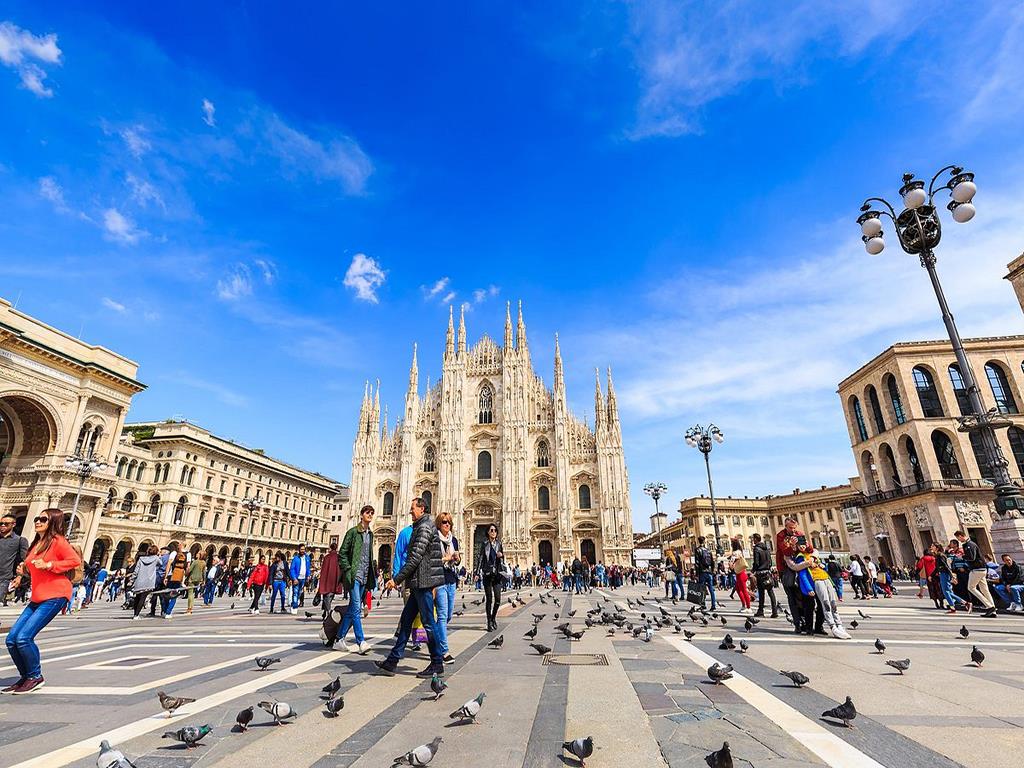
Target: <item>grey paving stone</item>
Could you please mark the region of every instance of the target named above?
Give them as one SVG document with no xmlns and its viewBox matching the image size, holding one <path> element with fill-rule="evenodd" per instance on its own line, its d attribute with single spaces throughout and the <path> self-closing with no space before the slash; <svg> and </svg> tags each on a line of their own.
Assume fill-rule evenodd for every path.
<svg viewBox="0 0 1024 768">
<path fill-rule="evenodd" d="M 23 739 L 34 737 L 65 726 L 67 723 L 35 722 L 20 722 L 4 720 L 0 732 L 0 745 L 7 745 L 15 743 Z"/>
</svg>

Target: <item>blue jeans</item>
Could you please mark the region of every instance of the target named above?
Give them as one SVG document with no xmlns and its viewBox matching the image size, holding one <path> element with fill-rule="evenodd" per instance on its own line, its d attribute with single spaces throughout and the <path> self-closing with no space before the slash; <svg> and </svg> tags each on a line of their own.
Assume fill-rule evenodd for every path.
<svg viewBox="0 0 1024 768">
<path fill-rule="evenodd" d="M 685 599 L 685 585 L 683 571 L 676 572 L 675 581 L 675 588 L 672 593 L 675 594 L 675 589 L 678 589 L 678 595 L 679 599 Z"/>
<path fill-rule="evenodd" d="M 274 580 L 272 587 L 272 592 L 270 602 L 270 611 L 273 612 L 276 597 L 280 596 L 281 611 L 284 611 L 285 607 L 285 582 L 281 580 Z"/>
<path fill-rule="evenodd" d="M 205 605 L 210 605 L 213 603 L 216 586 L 216 582 L 209 578 L 206 582 L 203 593 L 203 601 Z"/>
<path fill-rule="evenodd" d="M 6 645 L 22 679 L 41 677 L 40 654 L 34 638 L 51 620 L 67 606 L 68 600 L 62 597 L 48 599 L 39 603 L 29 602 L 7 634 Z"/>
<path fill-rule="evenodd" d="M 966 607 L 967 603 L 953 592 L 951 574 L 940 571 L 940 588 L 945 599 L 951 608 L 960 605 Z"/>
<path fill-rule="evenodd" d="M 703 583 L 706 587 L 707 592 L 710 595 L 711 607 L 712 611 L 717 609 L 717 603 L 715 595 L 715 583 L 714 574 L 708 572 L 698 575 L 698 582 Z"/>
<path fill-rule="evenodd" d="M 449 653 L 449 648 L 447 634 L 447 625 L 450 621 L 454 610 L 456 583 L 446 583 L 437 587 L 435 599 L 436 607 L 436 626 L 437 640 L 442 657 Z"/>
<path fill-rule="evenodd" d="M 838 599 L 841 600 L 843 599 L 843 579 L 840 575 L 840 577 L 834 578 L 832 580 L 836 590 Z"/>
<path fill-rule="evenodd" d="M 360 581 L 355 581 L 350 591 L 350 601 L 348 609 L 343 617 L 337 637 L 343 639 L 347 636 L 349 628 L 353 628 L 356 642 L 360 644 L 364 642 L 365 638 L 361 622 L 361 615 L 364 590 L 364 586 Z"/>
<path fill-rule="evenodd" d="M 404 655 L 406 646 L 412 632 L 412 623 L 418 613 L 428 637 L 428 645 L 432 667 L 443 668 L 443 656 L 440 652 L 438 643 L 433 594 L 431 589 L 412 588 L 400 620 L 398 636 L 391 651 L 386 659 L 386 663 L 393 666 L 401 660 Z"/>
<path fill-rule="evenodd" d="M 166 597 L 166 602 L 164 608 L 164 615 L 171 615 L 177 600 L 177 592 L 175 592 L 170 594 L 170 596 Z M 182 586 L 180 582 L 168 582 L 165 586 L 166 589 L 178 589 Z"/>
<path fill-rule="evenodd" d="M 299 598 L 305 585 L 306 579 L 297 579 L 292 588 L 291 606 L 293 609 L 297 609 L 299 605 Z"/>
<path fill-rule="evenodd" d="M 1003 584 L 989 584 L 990 588 L 997 592 L 1003 599 L 1010 603 L 1022 604 L 1022 593 L 1024 593 L 1024 584 L 1020 585 L 1011 585 L 1008 587 Z"/>
</svg>

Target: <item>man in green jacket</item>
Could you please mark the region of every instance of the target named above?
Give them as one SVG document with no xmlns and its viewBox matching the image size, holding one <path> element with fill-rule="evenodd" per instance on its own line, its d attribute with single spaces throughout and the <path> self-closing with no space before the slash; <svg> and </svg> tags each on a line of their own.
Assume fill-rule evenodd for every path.
<svg viewBox="0 0 1024 768">
<path fill-rule="evenodd" d="M 186 614 L 191 614 L 192 612 L 195 595 L 198 588 L 204 583 L 206 574 L 206 567 L 205 554 L 201 551 L 193 560 L 186 574 L 185 584 L 187 588 L 187 609 Z"/>
<path fill-rule="evenodd" d="M 361 622 L 361 613 L 364 591 L 374 589 L 376 579 L 376 565 L 373 560 L 373 535 L 370 528 L 375 512 L 373 506 L 367 505 L 360 510 L 360 518 L 358 524 L 347 531 L 338 552 L 338 564 L 341 578 L 350 595 L 350 603 L 347 611 L 342 620 L 335 644 L 336 649 L 347 651 L 351 650 L 345 639 L 350 627 L 354 628 L 354 634 L 358 653 L 365 654 L 371 649 L 365 639 Z"/>
</svg>

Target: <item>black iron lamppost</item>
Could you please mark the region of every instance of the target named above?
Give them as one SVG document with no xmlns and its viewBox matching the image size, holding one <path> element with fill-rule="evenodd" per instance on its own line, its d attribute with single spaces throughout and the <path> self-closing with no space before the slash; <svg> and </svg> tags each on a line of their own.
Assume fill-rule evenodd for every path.
<svg viewBox="0 0 1024 768">
<path fill-rule="evenodd" d="M 857 221 L 861 226 L 863 242 L 868 253 L 874 255 L 880 254 L 885 247 L 881 217 L 886 216 L 892 220 L 898 241 L 905 252 L 919 257 L 921 264 L 928 272 L 966 389 L 971 412 L 959 418 L 958 431 L 979 434 L 987 465 L 995 482 L 995 508 L 999 516 L 1011 510 L 1024 510 L 1024 497 L 1010 479 L 1009 464 L 997 442 L 995 429 L 1007 428 L 1012 422 L 995 408 L 985 410 L 975 377 L 937 275 L 934 249 L 941 241 L 941 225 L 934 199 L 935 194 L 948 190 L 951 199 L 947 207 L 956 223 L 966 223 L 976 215 L 973 200 L 977 190 L 973 174 L 958 166 L 947 166 L 934 175 L 927 187 L 911 173 L 903 174 L 903 185 L 899 190 L 904 208 L 898 215 L 890 203 L 879 197 L 868 198 L 863 205 Z M 940 176 L 948 172 L 948 179 L 937 188 Z M 880 203 L 883 210 L 872 208 L 871 202 Z"/>
<path fill-rule="evenodd" d="M 79 476 L 79 482 L 71 512 L 67 535 L 69 541 L 75 537 L 75 532 L 74 528 L 81 496 L 86 481 L 94 472 L 101 472 L 107 469 L 107 463 L 101 459 L 95 458 L 91 450 L 85 455 L 77 452 L 65 458 L 65 467 L 71 470 Z"/>
<path fill-rule="evenodd" d="M 265 500 L 261 498 L 258 491 L 255 497 L 247 497 L 242 500 L 241 506 L 249 512 L 249 516 L 246 527 L 246 533 L 245 542 L 243 550 L 243 557 L 246 561 L 243 566 L 247 564 L 249 555 L 248 554 L 250 533 L 253 527 L 253 515 L 255 511 L 263 506 Z"/>
<path fill-rule="evenodd" d="M 646 484 L 643 488 L 644 493 L 648 495 L 655 501 L 656 512 L 653 518 L 657 520 L 659 551 L 661 555 L 663 547 L 662 540 L 663 519 L 668 516 L 660 512 L 659 505 L 659 501 L 662 496 L 668 489 L 664 483 L 658 482 L 652 482 Z"/>
<path fill-rule="evenodd" d="M 703 455 L 705 460 L 708 483 L 712 514 L 712 523 L 714 528 L 716 553 L 720 556 L 723 552 L 720 540 L 720 521 L 717 515 L 709 457 L 715 443 L 724 443 L 724 435 L 720 429 L 713 424 L 708 424 L 706 428 L 698 424 L 686 431 L 685 436 L 686 444 L 700 451 Z"/>
</svg>

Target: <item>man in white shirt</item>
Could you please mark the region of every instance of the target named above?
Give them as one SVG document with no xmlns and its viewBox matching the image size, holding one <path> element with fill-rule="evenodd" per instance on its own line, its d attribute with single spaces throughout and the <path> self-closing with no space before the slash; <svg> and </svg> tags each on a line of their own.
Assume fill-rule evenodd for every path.
<svg viewBox="0 0 1024 768">
<path fill-rule="evenodd" d="M 867 577 L 870 589 L 870 597 L 877 597 L 879 589 L 877 585 L 877 574 L 878 572 L 876 564 L 871 560 L 870 556 L 865 556 L 864 559 L 865 565 L 867 572 Z"/>
</svg>

